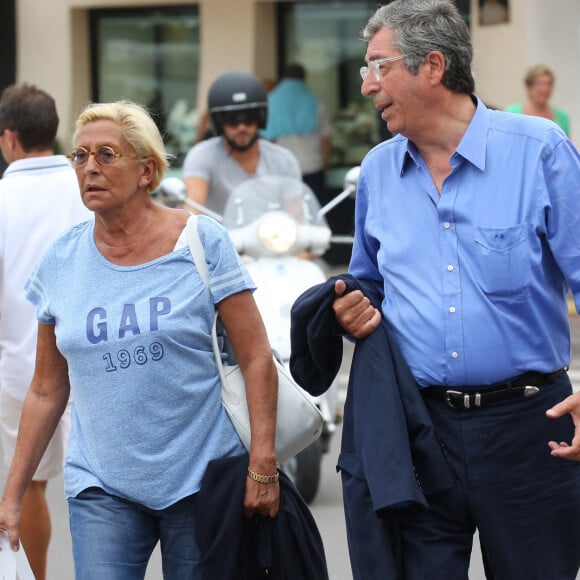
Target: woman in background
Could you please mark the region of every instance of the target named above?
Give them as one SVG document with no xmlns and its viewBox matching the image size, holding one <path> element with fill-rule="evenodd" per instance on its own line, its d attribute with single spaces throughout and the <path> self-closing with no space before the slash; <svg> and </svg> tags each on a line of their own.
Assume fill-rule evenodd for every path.
<svg viewBox="0 0 580 580">
<path fill-rule="evenodd" d="M 550 101 L 555 81 L 555 77 L 553 71 L 545 65 L 538 64 L 531 67 L 527 72 L 524 79 L 527 95 L 527 101 L 523 103 L 516 103 L 508 106 L 505 110 L 509 112 L 519 113 L 546 118 L 555 122 L 562 128 L 568 137 L 570 137 L 570 126 L 568 113 L 560 108 L 551 106 Z"/>
</svg>

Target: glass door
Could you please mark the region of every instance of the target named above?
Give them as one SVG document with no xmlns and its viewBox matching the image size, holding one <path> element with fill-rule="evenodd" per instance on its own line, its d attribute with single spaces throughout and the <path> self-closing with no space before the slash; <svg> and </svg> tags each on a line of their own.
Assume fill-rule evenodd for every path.
<svg viewBox="0 0 580 580">
<path fill-rule="evenodd" d="M 200 26 L 198 8 L 194 5 L 185 5 L 132 9 L 117 9 L 97 10 L 91 11 L 91 32 L 93 67 L 93 100 L 105 102 L 126 98 L 146 106 L 150 109 L 166 139 L 167 151 L 177 157 L 172 165 L 179 165 L 194 141 L 199 113 L 195 108 L 198 88 Z"/>
</svg>

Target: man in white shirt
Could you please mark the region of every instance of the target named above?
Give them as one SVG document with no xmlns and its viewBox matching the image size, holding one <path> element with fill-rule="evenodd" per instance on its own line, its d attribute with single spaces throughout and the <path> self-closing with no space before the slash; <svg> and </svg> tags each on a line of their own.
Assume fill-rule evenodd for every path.
<svg viewBox="0 0 580 580">
<path fill-rule="evenodd" d="M 0 150 L 8 166 L 0 182 L 0 432 L 6 465 L 10 464 L 14 451 L 23 402 L 32 378 L 35 362 L 37 324 L 34 307 L 25 297 L 24 286 L 39 257 L 57 235 L 78 223 L 92 218 L 93 214 L 82 203 L 75 172 L 65 155 L 53 155 L 52 149 L 59 122 L 54 99 L 32 85 L 12 85 L 4 90 L 0 99 Z M 45 580 L 47 554 L 51 531 L 51 524 L 45 493 L 48 479 L 60 475 L 63 468 L 64 452 L 69 430 L 69 413 L 65 414 L 23 498 L 21 518 L 21 538 L 37 580 Z"/>
</svg>

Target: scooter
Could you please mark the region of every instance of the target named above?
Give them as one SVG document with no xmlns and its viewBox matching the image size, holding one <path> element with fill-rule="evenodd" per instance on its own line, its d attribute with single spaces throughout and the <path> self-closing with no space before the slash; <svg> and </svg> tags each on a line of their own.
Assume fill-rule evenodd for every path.
<svg viewBox="0 0 580 580">
<path fill-rule="evenodd" d="M 166 178 L 152 197 L 167 205 L 187 205 L 220 221 L 227 229 L 234 245 L 244 261 L 257 287 L 254 296 L 265 324 L 271 346 L 281 360 L 288 366 L 290 358 L 290 311 L 295 300 L 307 289 L 326 280 L 326 275 L 320 259 L 332 243 L 352 244 L 352 236 L 334 236 L 324 216 L 347 197 L 354 195 L 358 178 L 358 167 L 347 173 L 344 190 L 322 208 L 311 189 L 300 180 L 282 176 L 262 176 L 245 181 L 233 191 L 221 216 L 188 199 L 183 182 L 177 178 Z M 306 502 L 310 503 L 316 495 L 319 487 L 323 453 L 327 453 L 341 413 L 336 382 L 324 394 L 314 399 L 324 418 L 323 432 L 318 440 L 281 466 L 293 481 Z"/>
</svg>

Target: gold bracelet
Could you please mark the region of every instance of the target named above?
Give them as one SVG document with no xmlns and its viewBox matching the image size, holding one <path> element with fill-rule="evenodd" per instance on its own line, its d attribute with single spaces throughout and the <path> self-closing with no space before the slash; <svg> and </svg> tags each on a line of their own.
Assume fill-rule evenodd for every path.
<svg viewBox="0 0 580 580">
<path fill-rule="evenodd" d="M 272 475 L 263 475 L 255 472 L 248 467 L 247 472 L 247 476 L 253 480 L 265 484 L 271 484 L 278 483 L 279 479 L 279 473 Z"/>
</svg>

